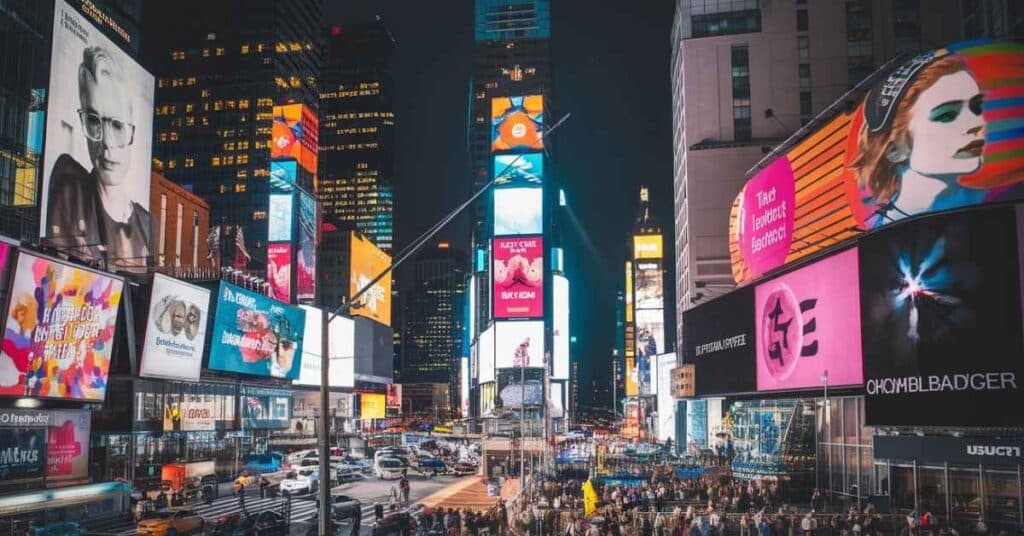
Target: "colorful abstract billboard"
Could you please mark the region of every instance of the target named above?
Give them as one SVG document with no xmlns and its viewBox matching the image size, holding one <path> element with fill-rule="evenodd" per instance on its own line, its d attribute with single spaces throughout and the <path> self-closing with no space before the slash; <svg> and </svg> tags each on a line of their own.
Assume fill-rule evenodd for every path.
<svg viewBox="0 0 1024 536">
<path fill-rule="evenodd" d="M 296 301 L 311 302 L 315 300 L 316 286 L 316 251 L 318 223 L 318 210 L 316 198 L 302 191 L 299 196 L 298 222 L 299 226 L 299 248 L 297 253 L 296 280 Z"/>
<path fill-rule="evenodd" d="M 268 222 L 268 242 L 290 242 L 292 239 L 293 217 L 293 194 L 270 194 L 269 199 Z"/>
<path fill-rule="evenodd" d="M 893 70 L 861 100 L 858 106 L 814 131 L 752 177 L 733 203 L 730 221 L 730 248 L 734 280 L 744 282 L 873 229 L 914 215 L 972 205 L 1024 198 L 1024 109 L 1018 102 L 1024 87 L 1024 45 L 980 40 L 956 44 L 919 55 Z"/>
<path fill-rule="evenodd" d="M 360 419 L 382 419 L 386 417 L 386 398 L 385 394 L 373 393 L 359 393 L 360 401 Z"/>
<path fill-rule="evenodd" d="M 525 96 L 499 97 L 491 99 L 492 151 L 496 152 L 530 150 L 539 150 L 544 148 L 543 138 L 544 116 L 543 95 L 529 95 Z"/>
<path fill-rule="evenodd" d="M 544 175 L 544 153 L 505 154 L 493 155 L 493 170 L 496 185 L 521 186 L 539 186 L 543 183 Z"/>
<path fill-rule="evenodd" d="M 634 297 L 636 309 L 664 309 L 664 281 L 661 260 L 636 260 L 635 291 Z"/>
<path fill-rule="evenodd" d="M 283 304 L 270 298 L 221 281 L 215 312 L 210 347 L 209 369 L 268 377 L 297 379 L 301 368 L 302 344 L 305 322 L 305 314 L 301 309 Z"/>
<path fill-rule="evenodd" d="M 367 239 L 360 236 L 353 232 L 351 236 L 351 261 L 349 293 L 350 298 L 365 287 L 376 277 L 390 267 L 392 261 L 391 257 Z M 366 317 L 387 326 L 391 326 L 391 273 L 374 283 L 372 288 L 362 295 L 357 304 L 353 305 L 351 311 L 353 315 Z"/>
<path fill-rule="evenodd" d="M 633 259 L 662 259 L 664 255 L 663 246 L 663 236 L 659 234 L 657 235 L 634 235 L 633 240 Z"/>
<path fill-rule="evenodd" d="M 290 243 L 273 243 L 267 245 L 267 263 L 268 279 L 271 297 L 284 303 L 291 303 L 291 282 L 292 264 L 291 259 L 292 247 Z"/>
<path fill-rule="evenodd" d="M 497 238 L 493 240 L 493 255 L 494 259 L 493 276 L 494 285 L 493 290 L 494 307 L 493 316 L 497 318 L 536 318 L 544 315 L 544 276 L 543 241 L 541 237 L 524 237 L 522 238 Z"/>
<path fill-rule="evenodd" d="M 636 323 L 636 357 L 652 357 L 665 351 L 664 311 L 661 309 L 646 309 L 635 311 Z"/>
<path fill-rule="evenodd" d="M 495 323 L 495 365 L 497 369 L 519 367 L 538 367 L 543 366 L 545 351 L 544 324 L 542 321 L 501 321 Z"/>
<path fill-rule="evenodd" d="M 757 391 L 823 387 L 826 373 L 829 386 L 859 385 L 863 380 L 860 323 L 860 300 L 857 250 L 851 249 L 760 284 L 755 289 L 755 334 Z"/>
<path fill-rule="evenodd" d="M 318 150 L 318 120 L 312 109 L 300 104 L 290 104 L 286 105 L 274 105 L 273 110 L 273 117 L 270 159 L 287 158 L 295 159 L 301 167 L 311 174 L 317 174 Z"/>
<path fill-rule="evenodd" d="M 154 277 L 139 376 L 197 381 L 199 377 L 204 352 L 211 291 L 156 273 Z"/>
<path fill-rule="evenodd" d="M 50 245 L 74 251 L 76 256 L 107 260 L 110 265 L 125 268 L 144 268 L 154 250 L 152 231 L 155 227 L 150 212 L 151 150 L 153 135 L 154 77 L 65 0 L 55 2 L 50 69 L 46 134 L 40 209 L 41 236 L 49 238 Z M 112 190 L 119 195 L 106 195 Z"/>
<path fill-rule="evenodd" d="M 96 401 L 104 400 L 123 284 L 121 279 L 22 251 L 17 262 L 0 359 L 0 396 L 26 396 Z"/>
<path fill-rule="evenodd" d="M 509 236 L 535 234 L 543 233 L 543 188 L 500 188 L 494 190 L 494 236 Z"/>
</svg>

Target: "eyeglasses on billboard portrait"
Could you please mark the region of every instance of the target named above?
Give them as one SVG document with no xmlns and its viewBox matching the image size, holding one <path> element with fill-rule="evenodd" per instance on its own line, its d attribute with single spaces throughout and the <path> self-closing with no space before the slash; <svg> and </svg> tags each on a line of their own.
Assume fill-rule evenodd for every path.
<svg viewBox="0 0 1024 536">
<path fill-rule="evenodd" d="M 110 144 L 118 148 L 133 144 L 135 125 L 116 118 L 101 116 L 95 112 L 79 109 L 78 113 L 86 136 L 90 141 L 103 141 L 105 134 Z"/>
</svg>

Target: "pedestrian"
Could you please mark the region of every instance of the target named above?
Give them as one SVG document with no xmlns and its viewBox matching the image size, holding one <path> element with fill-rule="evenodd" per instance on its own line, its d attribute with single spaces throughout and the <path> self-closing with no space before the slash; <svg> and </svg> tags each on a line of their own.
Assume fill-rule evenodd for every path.
<svg viewBox="0 0 1024 536">
<path fill-rule="evenodd" d="M 410 490 L 410 482 L 404 474 L 400 481 L 399 485 L 402 495 L 404 505 L 408 506 L 409 502 Z"/>
<path fill-rule="evenodd" d="M 375 519 L 378 524 L 382 523 L 384 518 L 384 508 L 382 503 L 378 502 L 374 504 L 374 513 Z"/>
<path fill-rule="evenodd" d="M 362 512 L 358 511 L 352 516 L 351 536 L 359 536 L 361 527 L 361 520 Z"/>
</svg>

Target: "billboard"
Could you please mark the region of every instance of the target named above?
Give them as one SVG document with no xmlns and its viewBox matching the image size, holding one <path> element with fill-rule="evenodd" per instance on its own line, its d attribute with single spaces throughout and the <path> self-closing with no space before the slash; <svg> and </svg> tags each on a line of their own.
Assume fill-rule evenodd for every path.
<svg viewBox="0 0 1024 536">
<path fill-rule="evenodd" d="M 639 392 L 637 381 L 637 373 L 636 358 L 628 356 L 624 358 L 624 369 L 623 376 L 624 394 L 628 397 L 637 396 Z"/>
<path fill-rule="evenodd" d="M 329 387 L 354 387 L 354 320 L 339 315 L 332 319 L 328 333 L 328 349 L 330 362 L 328 374 Z M 298 378 L 292 383 L 299 385 L 320 386 L 321 382 L 323 321 L 321 309 L 305 305 L 299 305 L 305 314 L 305 322 L 301 368 Z"/>
<path fill-rule="evenodd" d="M 123 267 L 144 267 L 153 252 L 152 235 L 153 219 L 150 213 L 151 147 L 153 135 L 154 77 L 64 0 L 57 0 L 55 4 L 43 167 L 42 199 L 40 206 L 41 236 L 50 238 L 52 244 L 64 248 L 73 248 L 78 256 L 107 259 L 112 265 Z"/>
<path fill-rule="evenodd" d="M 301 368 L 302 338 L 304 333 L 305 315 L 301 309 L 286 305 L 267 297 L 221 281 L 216 304 L 210 347 L 209 369 L 268 377 L 296 379 Z"/>
<path fill-rule="evenodd" d="M 205 345 L 211 291 L 159 274 L 154 274 L 153 284 L 139 376 L 195 381 L 199 379 Z"/>
<path fill-rule="evenodd" d="M 1016 426 L 1024 423 L 1019 412 L 1010 409 L 1024 406 L 1022 352 L 1021 283 L 1017 257 L 1008 252 L 1019 251 L 1024 219 L 1010 207 L 997 207 L 931 217 L 902 223 L 860 240 L 866 420 L 871 425 L 925 425 Z"/>
<path fill-rule="evenodd" d="M 552 324 L 553 332 L 553 344 L 552 355 L 553 359 L 552 374 L 552 379 L 569 379 L 570 363 L 569 280 L 564 276 L 555 274 L 552 278 L 553 292 L 552 302 L 553 314 Z"/>
<path fill-rule="evenodd" d="M 297 163 L 293 160 L 279 160 L 270 162 L 270 179 L 271 191 L 291 191 L 294 187 L 297 181 Z"/>
<path fill-rule="evenodd" d="M 478 383 L 482 383 L 495 381 L 495 334 L 496 328 L 493 324 L 492 326 L 480 334 L 478 342 L 478 361 L 479 359 Z"/>
<path fill-rule="evenodd" d="M 757 391 L 821 387 L 824 383 L 822 376 L 827 373 L 829 386 L 857 385 L 862 382 L 860 323 L 860 298 L 858 278 L 858 259 L 856 249 L 849 249 L 760 284 L 755 289 L 755 334 Z"/>
<path fill-rule="evenodd" d="M 544 326 L 543 321 L 502 321 L 495 323 L 495 367 L 498 369 L 514 367 L 542 367 L 545 351 Z"/>
<path fill-rule="evenodd" d="M 496 97 L 491 99 L 492 151 L 496 152 L 528 150 L 539 150 L 544 148 L 543 139 L 544 108 L 542 95 L 528 95 L 524 96 Z"/>
<path fill-rule="evenodd" d="M 19 256 L 13 282 L 0 358 L 0 396 L 27 396 L 96 401 L 104 400 L 117 317 L 123 283 L 121 279 L 22 251 Z"/>
<path fill-rule="evenodd" d="M 636 260 L 636 265 L 634 301 L 636 309 L 664 309 L 664 281 L 662 267 L 660 260 Z"/>
<path fill-rule="evenodd" d="M 656 235 L 634 235 L 633 240 L 633 258 L 637 260 L 642 259 L 660 259 L 664 257 L 663 244 L 663 239 L 661 234 Z"/>
<path fill-rule="evenodd" d="M 493 155 L 493 171 L 496 185 L 540 186 L 543 182 L 544 174 L 543 170 L 544 154 L 537 151 L 537 153 L 505 154 Z"/>
<path fill-rule="evenodd" d="M 654 355 L 641 355 L 636 357 L 636 371 L 638 390 L 638 396 L 648 396 L 654 394 L 652 390 L 652 369 L 656 366 L 652 361 L 657 357 Z"/>
<path fill-rule="evenodd" d="M 366 318 L 354 318 L 355 330 L 355 380 L 370 382 L 381 384 L 388 384 L 392 383 L 394 354 L 393 349 L 393 333 L 391 328 Z"/>
<path fill-rule="evenodd" d="M 507 236 L 537 234 L 543 233 L 543 188 L 499 188 L 494 190 L 494 236 Z"/>
<path fill-rule="evenodd" d="M 48 482 L 83 479 L 89 477 L 89 451 L 91 427 L 91 415 L 89 411 L 73 410 L 58 410 L 49 412 L 49 425 L 47 437 L 46 475 Z"/>
<path fill-rule="evenodd" d="M 215 431 L 216 409 L 216 404 L 214 400 L 214 395 L 190 394 L 175 394 L 167 393 L 165 397 L 165 402 L 163 426 L 163 431 Z"/>
<path fill-rule="evenodd" d="M 349 297 L 353 296 L 367 285 L 377 276 L 389 268 L 392 260 L 390 256 L 380 249 L 369 240 L 360 236 L 353 232 L 351 236 L 351 259 Z M 359 299 L 359 303 L 352 306 L 351 311 L 353 315 L 363 316 L 390 327 L 391 319 L 391 291 L 392 281 L 390 273 L 378 281 Z"/>
<path fill-rule="evenodd" d="M 665 348 L 664 315 L 664 311 L 660 309 L 654 310 L 635 310 L 636 324 L 636 357 L 653 357 L 658 354 L 664 352 Z"/>
<path fill-rule="evenodd" d="M 360 397 L 360 419 L 383 419 L 386 415 L 386 399 L 385 394 L 373 393 L 359 393 Z"/>
<path fill-rule="evenodd" d="M 808 135 L 750 178 L 735 200 L 730 217 L 730 249 L 734 279 L 741 283 L 865 232 L 914 215 L 991 202 L 1024 198 L 1024 132 L 1018 127 L 1024 119 L 1024 108 L 1017 105 L 1024 75 L 1024 45 L 977 40 L 926 52 L 895 68 L 850 111 L 845 112 Z"/>
<path fill-rule="evenodd" d="M 676 429 L 675 400 L 672 393 L 671 382 L 671 372 L 676 366 L 676 355 L 672 353 L 659 355 L 657 359 L 656 396 L 656 404 L 658 417 L 656 428 L 657 437 L 659 442 L 671 439 L 676 442 Z"/>
<path fill-rule="evenodd" d="M 292 158 L 304 169 L 308 172 L 315 175 L 317 171 L 318 145 L 318 120 L 312 109 L 301 104 L 289 104 L 273 106 L 273 120 L 271 136 L 271 159 L 286 158 Z"/>
<path fill-rule="evenodd" d="M 20 481 L 27 481 L 41 479 L 46 473 L 45 452 L 46 446 L 46 428 L 10 428 L 0 427 L 0 481 L 5 485 L 15 484 Z"/>
<path fill-rule="evenodd" d="M 544 368 L 531 367 L 533 368 L 509 369 L 499 370 L 497 382 L 498 395 L 504 408 L 518 408 L 524 406 L 540 406 L 544 401 L 543 392 Z"/>
<path fill-rule="evenodd" d="M 401 409 L 402 405 L 402 386 L 399 384 L 390 384 L 387 386 L 386 397 L 386 406 L 389 408 L 394 408 Z"/>
<path fill-rule="evenodd" d="M 313 196 L 301 191 L 299 195 L 298 226 L 299 230 L 296 275 L 296 301 L 311 301 L 315 300 L 316 278 L 316 248 L 319 223 L 317 201 Z"/>
<path fill-rule="evenodd" d="M 271 194 L 269 198 L 268 221 L 268 242 L 288 242 L 292 241 L 293 194 Z"/>
<path fill-rule="evenodd" d="M 522 238 L 494 238 L 493 243 L 493 301 L 493 317 L 498 318 L 536 318 L 544 315 L 544 252 L 542 237 L 524 237 Z"/>
<path fill-rule="evenodd" d="M 698 307 L 683 312 L 681 350 L 683 363 L 694 367 L 695 396 L 700 396 L 754 392 L 757 387 L 755 373 L 755 345 L 754 286 L 738 288 Z"/>
<path fill-rule="evenodd" d="M 267 245 L 267 267 L 270 296 L 279 301 L 286 303 L 291 303 L 291 259 L 292 245 L 288 243 L 273 243 Z"/>
</svg>

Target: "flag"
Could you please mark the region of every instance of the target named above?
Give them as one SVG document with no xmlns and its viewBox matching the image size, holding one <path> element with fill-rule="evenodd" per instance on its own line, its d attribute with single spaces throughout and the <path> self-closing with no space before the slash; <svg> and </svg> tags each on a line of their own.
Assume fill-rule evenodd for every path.
<svg viewBox="0 0 1024 536">
<path fill-rule="evenodd" d="M 584 499 L 584 512 L 585 516 L 589 516 L 596 510 L 598 499 L 596 491 L 591 480 L 588 479 L 583 485 L 582 488 Z"/>
</svg>

